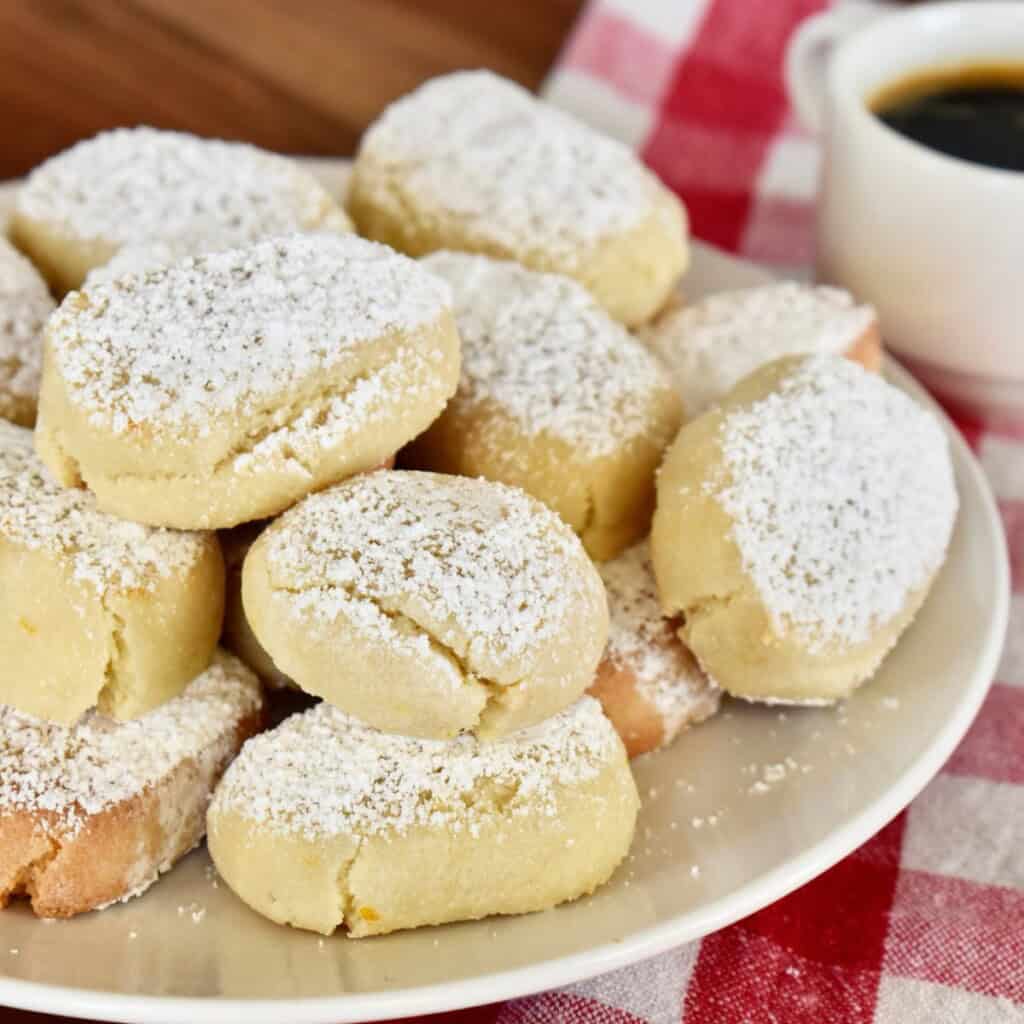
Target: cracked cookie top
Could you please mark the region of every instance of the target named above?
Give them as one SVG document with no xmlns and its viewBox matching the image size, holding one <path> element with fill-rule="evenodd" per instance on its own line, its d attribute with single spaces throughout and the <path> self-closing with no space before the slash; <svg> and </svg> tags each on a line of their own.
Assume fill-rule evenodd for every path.
<svg viewBox="0 0 1024 1024">
<path fill-rule="evenodd" d="M 585 696 L 545 722 L 487 743 L 465 734 L 450 740 L 425 740 L 381 732 L 363 724 L 326 703 L 287 719 L 281 726 L 250 741 L 230 767 L 216 793 L 212 813 L 234 812 L 252 821 L 313 840 L 339 835 L 368 836 L 402 833 L 417 827 L 477 834 L 482 824 L 497 817 L 558 815 L 560 787 L 576 786 L 596 777 L 605 766 L 622 757 L 620 741 L 596 700 Z"/>
<path fill-rule="evenodd" d="M 290 159 L 245 144 L 206 139 L 187 134 L 141 127 L 108 131 L 77 144 L 41 164 L 29 176 L 17 199 L 17 213 L 48 226 L 57 235 L 73 239 L 96 240 L 117 246 L 160 239 L 202 239 L 214 235 L 226 245 L 241 245 L 260 238 L 320 227 L 340 231 L 349 229 L 347 217 L 316 179 Z"/>
<path fill-rule="evenodd" d="M 507 686 L 521 680 L 556 646 L 561 647 L 576 624 L 591 620 L 604 631 L 605 599 L 602 584 L 575 534 L 549 509 L 516 488 L 481 480 L 427 473 L 392 471 L 363 475 L 308 498 L 276 522 L 263 536 L 273 587 L 287 592 L 294 613 L 329 622 L 342 615 L 370 638 L 414 655 L 439 645 L 466 667 Z"/>
<path fill-rule="evenodd" d="M 211 666 L 190 683 L 186 691 L 139 718 L 121 723 L 92 710 L 72 726 L 63 726 L 19 712 L 8 705 L 0 704 L 0 814 L 17 811 L 50 815 L 64 834 L 76 832 L 87 818 L 154 786 L 183 760 L 222 762 L 234 743 L 237 724 L 257 712 L 261 704 L 259 685 L 254 675 L 235 658 L 219 652 Z"/>
<path fill-rule="evenodd" d="M 719 435 L 724 467 L 721 478 L 706 485 L 732 519 L 732 536 L 748 573 L 781 636 L 792 630 L 813 654 L 863 643 L 904 608 L 909 595 L 925 585 L 943 561 L 959 503 L 946 438 L 937 417 L 897 388 L 839 356 L 820 355 L 789 360 L 779 366 L 782 376 L 772 392 L 749 405 L 727 406 Z"/>
<path fill-rule="evenodd" d="M 768 362 L 787 355 L 819 353 L 844 354 L 877 322 L 874 308 L 859 303 L 843 289 L 790 282 L 777 283 L 715 293 L 695 303 L 671 310 L 641 332 L 641 336 L 670 370 L 688 416 L 695 416 L 723 397 L 745 376 Z"/>
<path fill-rule="evenodd" d="M 650 558 L 650 544 L 645 539 L 614 559 L 597 566 L 607 590 L 609 610 L 609 634 L 605 657 L 616 666 L 632 673 L 637 691 L 662 718 L 665 736 L 675 735 L 683 723 L 698 715 L 708 715 L 718 706 L 719 690 L 700 669 L 693 657 L 676 637 L 672 623 L 665 618 L 661 608 Z"/>
<path fill-rule="evenodd" d="M 54 309 L 54 303 L 45 283 L 33 266 L 4 238 L 0 236 L 0 390 L 19 397 L 32 398 L 38 393 L 42 359 L 42 330 L 47 318 Z"/>
<path fill-rule="evenodd" d="M 392 194 L 397 177 L 400 190 L 412 196 L 425 219 L 458 224 L 481 244 L 510 254 L 543 253 L 569 266 L 578 262 L 582 249 L 636 228 L 653 210 L 659 185 L 628 148 L 538 100 L 520 86 L 487 71 L 463 71 L 435 78 L 391 105 L 363 136 L 356 167 L 371 165 L 373 177 L 359 180 L 374 201 L 386 207 L 400 206 L 400 198 Z"/>
<path fill-rule="evenodd" d="M 440 252 L 425 258 L 422 264 L 449 284 L 462 347 L 462 371 L 455 403 L 469 410 L 485 403 L 497 405 L 529 438 L 541 435 L 558 438 L 593 457 L 612 454 L 629 441 L 652 430 L 652 403 L 657 392 L 673 390 L 670 378 L 654 357 L 613 319 L 581 285 L 563 276 L 533 272 L 515 263 L 455 252 Z"/>
<path fill-rule="evenodd" d="M 32 431 L 0 421 L 0 538 L 20 547 L 41 551 L 67 561 L 73 578 L 101 593 L 153 588 L 159 579 L 187 572 L 204 554 L 210 541 L 209 535 L 154 528 L 126 521 L 97 510 L 94 496 L 86 490 L 61 488 L 51 477 L 34 451 Z"/>
<path fill-rule="evenodd" d="M 93 423 L 121 435 L 142 424 L 188 426 L 202 435 L 211 416 L 267 414 L 266 404 L 344 363 L 358 349 L 385 338 L 402 336 L 440 320 L 449 304 L 448 287 L 413 261 L 383 246 L 348 235 L 319 234 L 270 239 L 245 248 L 192 257 L 169 266 L 105 283 L 68 296 L 51 319 L 48 334 L 54 363 L 70 402 L 84 411 Z"/>
</svg>

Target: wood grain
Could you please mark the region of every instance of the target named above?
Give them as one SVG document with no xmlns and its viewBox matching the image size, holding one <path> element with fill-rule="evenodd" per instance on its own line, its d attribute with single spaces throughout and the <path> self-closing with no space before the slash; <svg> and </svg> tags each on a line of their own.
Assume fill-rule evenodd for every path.
<svg viewBox="0 0 1024 1024">
<path fill-rule="evenodd" d="M 143 123 L 247 141 L 289 153 L 351 155 L 362 130 L 384 105 L 432 75 L 461 67 L 486 66 L 535 88 L 552 63 L 583 0 L 517 0 L 508 4 L 477 0 L 0 0 L 0 179 L 20 175 L 47 156 L 104 128 Z"/>
</svg>

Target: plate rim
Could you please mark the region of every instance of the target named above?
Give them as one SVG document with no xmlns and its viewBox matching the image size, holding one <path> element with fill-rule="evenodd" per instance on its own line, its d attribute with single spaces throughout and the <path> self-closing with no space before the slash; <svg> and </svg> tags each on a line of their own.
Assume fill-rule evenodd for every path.
<svg viewBox="0 0 1024 1024">
<path fill-rule="evenodd" d="M 985 528 L 992 539 L 994 612 L 979 660 L 955 708 L 924 753 L 899 776 L 880 797 L 819 842 L 712 904 L 642 929 L 630 936 L 545 961 L 475 977 L 379 992 L 283 999 L 129 995 L 11 978 L 0 975 L 0 1005 L 102 1021 L 188 1022 L 206 1024 L 243 1019 L 252 1024 L 277 1024 L 286 1005 L 288 1019 L 298 1024 L 343 1024 L 449 1011 L 512 999 L 585 980 L 627 966 L 716 931 L 780 899 L 830 868 L 873 836 L 907 806 L 936 775 L 970 727 L 993 682 L 1008 626 L 1010 602 L 1010 572 L 1005 537 L 996 501 L 977 458 L 947 415 L 911 374 L 888 356 L 885 373 L 939 414 L 954 452 L 954 461 L 981 502 Z M 710 246 L 696 243 L 719 258 L 771 279 L 770 271 Z M 341 171 L 348 161 L 316 158 L 315 163 L 325 170 Z M 0 181 L 0 200 L 14 183 Z"/>
</svg>

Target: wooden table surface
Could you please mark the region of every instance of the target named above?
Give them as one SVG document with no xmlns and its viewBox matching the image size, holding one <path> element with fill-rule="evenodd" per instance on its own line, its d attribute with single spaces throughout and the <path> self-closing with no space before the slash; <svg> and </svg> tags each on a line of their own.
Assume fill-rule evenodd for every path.
<svg viewBox="0 0 1024 1024">
<path fill-rule="evenodd" d="M 516 0 L 506 3 L 477 0 L 0 0 L 0 179 L 21 175 L 47 156 L 106 127 L 144 123 L 251 142 L 288 153 L 351 155 L 361 131 L 383 106 L 427 77 L 460 67 L 486 66 L 535 88 L 552 63 L 583 0 Z"/>
</svg>

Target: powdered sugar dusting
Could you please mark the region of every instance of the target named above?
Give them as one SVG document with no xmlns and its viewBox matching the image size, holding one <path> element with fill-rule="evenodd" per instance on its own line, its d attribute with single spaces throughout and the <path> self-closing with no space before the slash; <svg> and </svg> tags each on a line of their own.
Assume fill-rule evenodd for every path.
<svg viewBox="0 0 1024 1024">
<path fill-rule="evenodd" d="M 0 537 L 19 547 L 44 551 L 68 561 L 74 579 L 93 587 L 101 596 L 111 590 L 152 589 L 159 579 L 187 572 L 205 552 L 208 541 L 204 535 L 149 527 L 117 518 L 97 510 L 93 494 L 83 489 L 63 489 L 50 476 L 34 452 L 32 432 L 0 420 Z"/>
<path fill-rule="evenodd" d="M 88 291 L 101 284 L 108 283 L 131 274 L 143 276 L 150 271 L 169 266 L 189 256 L 201 255 L 221 249 L 233 248 L 230 242 L 222 242 L 214 237 L 200 240 L 190 239 L 159 239 L 144 243 L 128 244 L 119 249 L 107 263 L 89 271 L 82 288 Z"/>
<path fill-rule="evenodd" d="M 858 304 L 848 292 L 832 287 L 785 282 L 715 293 L 694 304 L 670 311 L 640 334 L 670 370 L 688 416 L 695 416 L 725 396 L 742 378 L 764 364 L 787 355 L 824 353 L 844 354 L 875 321 L 875 312 L 870 306 Z"/>
<path fill-rule="evenodd" d="M 248 742 L 228 771 L 216 793 L 210 813 L 232 812 L 273 829 L 314 840 L 339 835 L 364 836 L 400 834 L 419 826 L 476 834 L 482 823 L 498 818 L 558 814 L 558 787 L 578 785 L 594 778 L 622 752 L 619 741 L 596 701 L 585 696 L 565 710 L 537 726 L 485 744 L 466 734 L 449 741 L 426 740 L 378 732 L 325 703 L 286 720 L 281 726 Z"/>
<path fill-rule="evenodd" d="M 780 634 L 793 630 L 813 653 L 862 643 L 902 610 L 909 595 L 926 583 L 942 562 L 950 539 L 958 503 L 947 442 L 937 418 L 902 392 L 847 360 L 834 356 L 812 356 L 796 363 L 775 391 L 749 408 L 732 411 L 723 422 L 721 443 L 726 472 L 716 494 L 733 521 L 733 534 L 743 561 Z"/>
<path fill-rule="evenodd" d="M 0 811 L 50 812 L 63 833 L 74 834 L 86 818 L 136 794 L 158 781 L 186 758 L 213 763 L 223 762 L 235 740 L 235 729 L 241 721 L 258 710 L 261 700 L 257 679 L 236 659 L 219 653 L 210 668 L 196 678 L 182 694 L 139 718 L 121 723 L 90 710 L 73 726 L 61 726 L 0 705 Z"/>
<path fill-rule="evenodd" d="M 54 303 L 43 280 L 33 266 L 5 239 L 0 236 L 0 392 L 31 399 L 38 393 L 42 358 L 42 330 L 46 320 L 54 308 Z"/>
<path fill-rule="evenodd" d="M 269 400 L 337 366 L 359 348 L 389 334 L 413 331 L 440 318 L 450 301 L 446 286 L 415 263 L 385 247 L 348 235 L 317 234 L 267 240 L 249 247 L 188 258 L 171 266 L 116 280 L 67 297 L 52 319 L 49 330 L 55 361 L 72 402 L 91 412 L 93 420 L 121 433 L 140 423 L 201 424 L 214 415 L 242 416 Z"/>
<path fill-rule="evenodd" d="M 300 231 L 319 226 L 346 230 L 347 218 L 314 177 L 287 158 L 246 145 L 142 127 L 105 132 L 77 144 L 40 165 L 29 176 L 17 199 L 17 211 L 71 238 L 100 241 L 114 246 L 163 239 L 199 240 L 213 235 L 227 244 L 240 245 L 263 237 Z"/>
<path fill-rule="evenodd" d="M 612 320 L 581 285 L 563 276 L 533 272 L 516 264 L 463 253 L 439 252 L 424 259 L 424 265 L 451 285 L 463 356 L 461 379 L 456 401 L 473 407 L 482 402 L 496 402 L 528 437 L 546 433 L 596 456 L 606 455 L 651 429 L 651 403 L 655 392 L 671 390 L 672 382 L 653 356 Z"/>
<path fill-rule="evenodd" d="M 426 634 L 402 631 L 383 608 L 398 608 L 417 621 L 428 620 L 433 638 L 471 663 L 481 660 L 526 670 L 552 640 L 563 635 L 581 601 L 592 608 L 605 600 L 597 572 L 589 572 L 578 540 L 553 512 L 515 488 L 480 480 L 410 472 L 380 472 L 361 476 L 306 499 L 270 531 L 267 557 L 274 580 L 288 587 L 296 614 L 311 614 L 329 622 L 343 614 L 373 638 L 413 653 L 429 644 Z"/>
<path fill-rule="evenodd" d="M 705 719 L 717 710 L 721 691 L 709 680 L 677 637 L 671 623 L 662 615 L 651 563 L 649 542 L 645 539 L 616 558 L 598 566 L 607 591 L 610 619 L 608 643 L 605 656 L 615 665 L 634 673 L 637 690 L 661 717 L 666 740 L 674 737 L 685 724 Z"/>
<path fill-rule="evenodd" d="M 454 224 L 476 244 L 516 257 L 539 253 L 558 258 L 566 267 L 577 263 L 581 248 L 636 227 L 653 210 L 657 184 L 626 146 L 597 133 L 567 115 L 541 103 L 522 87 L 485 71 L 464 71 L 436 78 L 390 106 L 364 135 L 358 159 L 373 164 L 375 179 L 364 183 L 383 206 L 397 201 L 387 193 L 389 175 L 402 176 L 404 190 L 414 197 L 423 218 Z"/>
<path fill-rule="evenodd" d="M 268 465 L 286 466 L 298 477 L 312 478 L 317 460 L 322 451 L 339 447 L 348 438 L 355 439 L 394 416 L 395 396 L 401 396 L 403 401 L 413 403 L 436 394 L 437 366 L 445 357 L 440 350 L 421 351 L 409 345 L 396 351 L 393 360 L 353 381 L 344 393 L 333 396 L 322 406 L 309 406 L 291 421 L 266 435 L 249 450 L 235 457 L 233 467 L 239 474 L 264 472 Z"/>
</svg>

